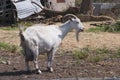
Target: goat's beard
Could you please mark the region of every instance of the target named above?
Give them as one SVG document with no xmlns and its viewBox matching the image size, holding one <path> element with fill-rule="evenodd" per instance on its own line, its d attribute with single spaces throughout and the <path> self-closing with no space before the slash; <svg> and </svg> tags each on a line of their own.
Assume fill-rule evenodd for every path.
<svg viewBox="0 0 120 80">
<path fill-rule="evenodd" d="M 79 41 L 79 36 L 80 30 L 79 30 L 77 31 L 76 32 L 76 39 L 78 43 Z"/>
</svg>

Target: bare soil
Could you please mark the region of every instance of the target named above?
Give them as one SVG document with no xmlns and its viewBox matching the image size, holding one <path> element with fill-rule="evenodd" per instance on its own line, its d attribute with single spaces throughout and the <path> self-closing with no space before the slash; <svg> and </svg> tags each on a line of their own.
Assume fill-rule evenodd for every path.
<svg viewBox="0 0 120 80">
<path fill-rule="evenodd" d="M 108 77 L 120 77 L 120 58 L 112 58 L 114 59 L 109 58 L 104 60 L 97 63 L 90 62 L 86 60 L 83 59 L 79 60 L 74 57 L 71 51 L 76 50 L 74 49 L 79 49 L 83 48 L 87 46 L 94 48 L 105 48 L 103 47 L 113 50 L 118 49 L 120 46 L 120 34 L 118 33 L 109 33 L 105 32 L 95 33 L 88 33 L 86 32 L 80 33 L 80 42 L 77 43 L 75 39 L 75 35 L 74 31 L 71 31 L 66 37 L 63 41 L 56 55 L 53 66 L 54 70 L 54 72 L 52 73 L 46 71 L 46 66 L 47 62 L 46 55 L 40 55 L 39 63 L 40 69 L 41 69 L 43 73 L 38 75 L 34 73 L 34 67 L 32 61 L 30 65 L 31 65 L 32 73 L 28 74 L 25 70 L 24 56 L 20 53 L 12 53 L 0 50 L 0 80 L 41 80 L 67 78 L 76 78 L 76 80 L 77 80 L 78 77 L 86 78 L 87 77 L 91 78 L 92 77 L 98 78 L 103 77 L 101 78 Z M 0 42 L 4 42 L 16 45 L 19 45 L 19 37 L 18 30 L 14 31 L 12 31 L 0 30 Z M 87 29 L 91 27 L 95 27 L 90 25 L 91 22 L 86 22 L 84 24 L 86 28 Z M 1 60 L 5 61 L 6 62 L 2 62 Z"/>
</svg>

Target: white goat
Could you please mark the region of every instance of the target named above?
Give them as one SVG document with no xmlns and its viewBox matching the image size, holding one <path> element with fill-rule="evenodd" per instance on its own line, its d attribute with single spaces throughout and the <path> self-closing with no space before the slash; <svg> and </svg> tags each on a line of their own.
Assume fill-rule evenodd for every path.
<svg viewBox="0 0 120 80">
<path fill-rule="evenodd" d="M 27 65 L 27 71 L 30 71 L 29 65 L 29 61 L 34 61 L 35 68 L 37 73 L 40 74 L 41 72 L 38 66 L 38 55 L 42 53 L 47 53 L 48 60 L 48 64 L 47 67 L 50 72 L 53 72 L 52 63 L 54 56 L 58 48 L 58 47 L 63 39 L 66 35 L 67 33 L 73 29 L 77 30 L 76 31 L 76 38 L 78 42 L 79 31 L 83 31 L 84 27 L 81 22 L 80 19 L 75 16 L 76 15 L 70 14 L 68 14 L 64 16 L 64 20 L 65 19 L 69 17 L 69 21 L 68 19 L 62 26 L 52 25 L 51 25 L 44 27 L 46 26 L 39 26 L 35 25 L 28 28 L 23 32 L 23 30 L 21 26 L 20 29 L 20 33 L 21 45 L 23 49 L 25 57 L 26 67 Z"/>
</svg>

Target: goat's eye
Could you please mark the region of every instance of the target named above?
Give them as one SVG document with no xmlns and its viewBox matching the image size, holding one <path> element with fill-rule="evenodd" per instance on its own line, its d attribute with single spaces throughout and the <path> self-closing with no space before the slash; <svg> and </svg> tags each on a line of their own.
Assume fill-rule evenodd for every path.
<svg viewBox="0 0 120 80">
<path fill-rule="evenodd" d="M 75 22 L 78 24 L 79 24 L 79 22 Z"/>
</svg>

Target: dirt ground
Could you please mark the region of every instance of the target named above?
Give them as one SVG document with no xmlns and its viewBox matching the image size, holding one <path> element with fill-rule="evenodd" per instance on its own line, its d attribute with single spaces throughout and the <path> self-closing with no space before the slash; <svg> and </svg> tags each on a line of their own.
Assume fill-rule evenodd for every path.
<svg viewBox="0 0 120 80">
<path fill-rule="evenodd" d="M 69 78 L 76 78 L 76 79 L 77 80 L 78 77 L 84 78 L 85 77 L 89 78 L 93 77 L 98 78 L 103 77 L 101 78 L 108 77 L 120 77 L 120 60 L 119 58 L 115 59 L 107 59 L 101 62 L 97 63 L 87 62 L 89 61 L 83 60 L 78 60 L 73 57 L 71 51 L 76 49 L 80 49 L 85 47 L 88 46 L 94 48 L 104 48 L 102 47 L 108 48 L 112 50 L 118 49 L 120 46 L 120 34 L 118 33 L 112 33 L 102 32 L 98 33 L 84 32 L 80 33 L 80 37 L 79 35 L 80 41 L 78 42 L 76 42 L 75 35 L 74 31 L 73 31 L 69 33 L 63 41 L 60 47 L 60 49 L 57 53 L 53 64 L 54 72 L 52 73 L 47 72 L 46 69 L 46 64 L 47 64 L 46 60 L 47 60 L 45 55 L 41 55 L 39 61 L 39 65 L 43 73 L 39 75 L 35 74 L 34 73 L 33 66 L 32 62 L 30 65 L 31 65 L 32 72 L 31 74 L 27 74 L 25 71 L 25 67 L 24 58 L 22 54 L 18 53 L 11 53 L 4 51 L 0 51 L 0 59 L 3 58 L 9 62 L 5 63 L 0 63 L 0 80 L 43 80 L 52 79 Z M 19 38 L 18 31 L 12 31 L 0 30 L 0 42 L 3 42 L 12 44 L 19 45 Z M 94 22 L 84 22 L 85 29 L 87 29 L 95 26 L 92 26 L 89 24 Z M 59 51 L 64 49 L 64 53 L 61 54 Z M 101 63 L 105 63 L 104 65 Z M 60 25 L 59 23 L 58 25 Z"/>
</svg>

